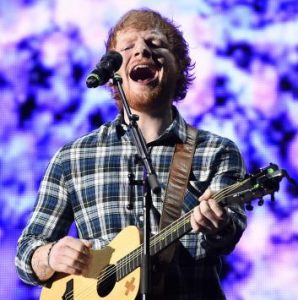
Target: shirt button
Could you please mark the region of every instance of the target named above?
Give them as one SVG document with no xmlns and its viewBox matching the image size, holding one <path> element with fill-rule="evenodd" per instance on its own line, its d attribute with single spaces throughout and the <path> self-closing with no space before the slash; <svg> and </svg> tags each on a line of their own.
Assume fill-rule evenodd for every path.
<svg viewBox="0 0 298 300">
<path fill-rule="evenodd" d="M 138 218 L 139 222 L 138 223 L 139 228 L 143 228 L 144 224 L 143 220 L 144 221 L 143 215 L 140 215 Z"/>
</svg>

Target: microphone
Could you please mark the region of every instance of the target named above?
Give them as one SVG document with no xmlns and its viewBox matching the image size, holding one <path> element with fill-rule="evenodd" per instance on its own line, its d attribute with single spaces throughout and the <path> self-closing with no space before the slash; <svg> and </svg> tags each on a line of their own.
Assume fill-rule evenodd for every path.
<svg viewBox="0 0 298 300">
<path fill-rule="evenodd" d="M 88 76 L 86 80 L 86 84 L 88 88 L 94 88 L 104 84 L 109 81 L 109 79 L 113 77 L 114 72 L 116 72 L 120 67 L 122 63 L 122 58 L 121 54 L 115 51 L 109 51 L 101 58 L 100 62 L 96 65 L 96 69 L 93 70 Z"/>
</svg>

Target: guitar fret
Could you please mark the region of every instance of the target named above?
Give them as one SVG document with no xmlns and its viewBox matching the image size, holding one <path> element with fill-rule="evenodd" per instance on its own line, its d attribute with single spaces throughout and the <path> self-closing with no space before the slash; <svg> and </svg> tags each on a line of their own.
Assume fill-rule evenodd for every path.
<svg viewBox="0 0 298 300">
<path fill-rule="evenodd" d="M 168 246 L 173 242 L 189 231 L 191 230 L 190 220 L 190 216 L 191 212 L 190 212 L 186 214 L 181 218 L 172 223 L 172 224 L 150 239 L 150 245 L 151 243 L 150 251 L 150 255 L 154 255 Z"/>
<path fill-rule="evenodd" d="M 189 216 L 191 215 L 187 213 L 183 218 L 176 221 L 166 230 L 163 230 L 158 234 L 150 238 L 150 255 L 152 256 L 156 254 L 168 246 L 174 241 L 183 235 L 191 229 Z M 143 254 L 143 245 L 142 245 L 136 249 L 129 254 L 120 259 L 117 263 L 116 267 L 116 271 L 117 281 L 124 277 L 138 267 L 141 266 Z"/>
<path fill-rule="evenodd" d="M 116 274 L 117 280 L 119 280 L 126 276 L 128 274 L 141 265 L 141 260 L 142 250 L 141 252 L 142 247 L 141 246 L 137 248 L 129 254 L 125 256 L 118 261 L 116 265 Z"/>
<path fill-rule="evenodd" d="M 169 226 L 165 228 L 158 234 L 150 238 L 150 255 L 152 256 L 156 254 L 165 248 L 191 230 L 190 217 L 192 210 L 174 222 Z M 124 277 L 136 268 L 141 266 L 143 254 L 143 245 L 142 245 L 118 261 L 116 269 L 117 277 L 117 281 Z M 219 202 L 224 198 L 219 198 L 225 189 L 220 192 L 215 194 L 214 197 Z"/>
<path fill-rule="evenodd" d="M 190 217 L 192 210 L 162 230 L 156 235 L 150 238 L 150 255 L 152 256 L 156 254 L 165 248 L 191 230 Z M 118 280 L 122 278 L 139 266 L 141 266 L 143 254 L 143 245 L 142 245 L 118 261 L 116 271 L 117 269 L 117 278 Z M 250 179 L 246 179 L 241 182 L 237 182 L 234 184 L 229 186 L 214 194 L 213 197 L 218 203 L 222 202 L 222 204 L 232 203 L 242 195 L 235 193 L 239 191 L 243 192 L 243 187 L 247 185 L 247 190 L 252 189 L 252 183 Z M 246 195 L 250 198 L 255 195 L 252 192 L 251 195 L 246 191 Z"/>
</svg>

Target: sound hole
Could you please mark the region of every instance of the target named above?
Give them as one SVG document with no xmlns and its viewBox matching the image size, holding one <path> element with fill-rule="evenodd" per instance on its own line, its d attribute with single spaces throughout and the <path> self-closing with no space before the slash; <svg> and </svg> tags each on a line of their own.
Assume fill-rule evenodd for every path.
<svg viewBox="0 0 298 300">
<path fill-rule="evenodd" d="M 103 270 L 100 274 L 97 285 L 97 292 L 100 297 L 104 297 L 108 295 L 113 289 L 116 283 L 116 269 L 114 265 L 110 265 L 103 269 Z"/>
</svg>

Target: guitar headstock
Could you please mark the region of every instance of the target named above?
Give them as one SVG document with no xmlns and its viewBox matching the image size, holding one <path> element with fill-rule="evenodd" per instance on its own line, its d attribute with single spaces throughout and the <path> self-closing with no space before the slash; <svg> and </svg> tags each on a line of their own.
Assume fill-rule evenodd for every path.
<svg viewBox="0 0 298 300">
<path fill-rule="evenodd" d="M 226 205 L 235 203 L 242 204 L 246 204 L 246 210 L 252 210 L 253 208 L 251 204 L 252 200 L 258 199 L 258 205 L 263 205 L 264 202 L 263 197 L 267 195 L 271 195 L 271 201 L 274 201 L 274 193 L 279 190 L 279 184 L 281 180 L 285 177 L 291 182 L 295 184 L 294 180 L 289 177 L 287 173 L 284 169 L 280 169 L 276 164 L 270 163 L 267 167 L 260 169 L 259 172 L 252 174 L 246 176 L 246 178 L 229 187 L 226 188 L 220 192 L 221 196 L 220 203 Z"/>
</svg>

